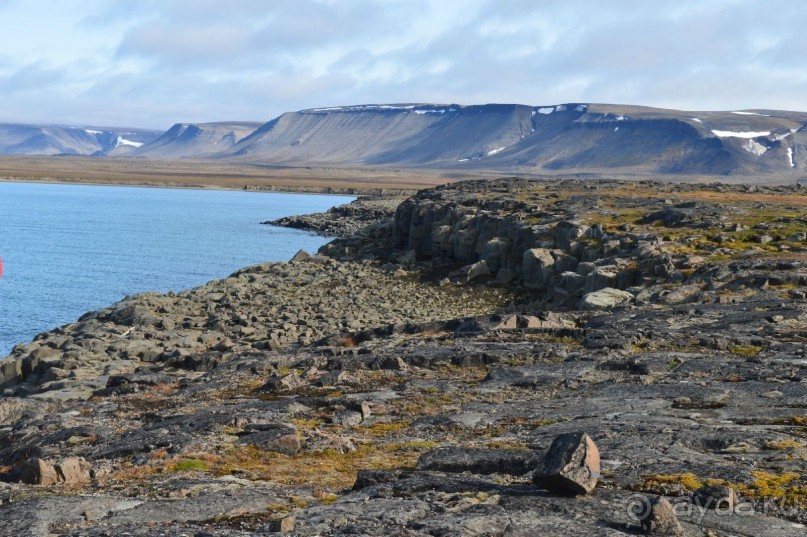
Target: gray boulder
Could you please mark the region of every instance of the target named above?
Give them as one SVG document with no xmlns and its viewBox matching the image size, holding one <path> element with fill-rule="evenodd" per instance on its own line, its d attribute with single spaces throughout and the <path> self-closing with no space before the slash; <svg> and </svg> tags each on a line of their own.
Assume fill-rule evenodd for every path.
<svg viewBox="0 0 807 537">
<path fill-rule="evenodd" d="M 665 497 L 661 496 L 650 502 L 648 511 L 641 522 L 642 528 L 645 534 L 654 536 L 665 537 L 679 537 L 683 536 L 683 530 L 678 520 L 673 506 Z"/>
<path fill-rule="evenodd" d="M 612 288 L 607 288 L 586 294 L 580 302 L 579 309 L 586 311 L 599 311 L 608 310 L 631 302 L 634 298 L 632 294 L 628 292 Z"/>
<path fill-rule="evenodd" d="M 590 493 L 595 487 L 600 474 L 600 456 L 598 448 L 592 439 L 586 433 L 578 432 L 563 434 L 555 438 L 549 450 L 533 474 L 533 481 L 551 492 L 567 495 L 580 495 Z"/>
<path fill-rule="evenodd" d="M 523 255 L 522 270 L 522 276 L 525 286 L 532 288 L 543 289 L 548 288 L 554 273 L 554 268 L 555 260 L 549 249 L 541 248 L 528 249 Z"/>
</svg>

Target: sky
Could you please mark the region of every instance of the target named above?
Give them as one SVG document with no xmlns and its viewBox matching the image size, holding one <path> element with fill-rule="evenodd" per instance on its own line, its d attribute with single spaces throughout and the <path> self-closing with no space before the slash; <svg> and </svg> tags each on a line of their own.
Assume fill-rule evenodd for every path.
<svg viewBox="0 0 807 537">
<path fill-rule="evenodd" d="M 301 0 L 0 0 L 0 121 L 168 129 L 173 123 L 234 120 L 267 121 L 284 112 L 314 107 L 388 103 L 512 103 L 546 105 L 572 102 L 633 104 L 690 110 L 734 110 L 763 108 L 807 111 L 807 10 L 801 1 L 771 0 Z"/>
</svg>

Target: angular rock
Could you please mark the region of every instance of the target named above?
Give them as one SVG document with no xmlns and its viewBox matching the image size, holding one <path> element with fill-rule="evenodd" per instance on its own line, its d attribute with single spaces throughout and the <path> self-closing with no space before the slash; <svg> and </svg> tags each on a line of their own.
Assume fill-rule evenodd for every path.
<svg viewBox="0 0 807 537">
<path fill-rule="evenodd" d="M 731 487 L 720 485 L 704 486 L 693 493 L 693 502 L 700 507 L 707 509 L 712 509 L 725 512 L 731 512 L 738 503 L 738 497 L 735 491 Z"/>
<path fill-rule="evenodd" d="M 493 327 L 494 330 L 511 330 L 519 328 L 518 324 L 519 318 L 515 315 L 512 314 L 503 316 L 501 322 Z"/>
<path fill-rule="evenodd" d="M 93 471 L 91 466 L 84 458 L 74 457 L 69 457 L 54 466 L 57 474 L 59 481 L 69 484 L 86 484 L 91 482 L 93 477 Z"/>
<path fill-rule="evenodd" d="M 59 482 L 59 477 L 52 463 L 39 458 L 35 458 L 28 461 L 24 464 L 20 472 L 19 479 L 22 483 L 37 485 L 51 485 Z"/>
<path fill-rule="evenodd" d="M 311 256 L 305 250 L 301 249 L 290 259 L 290 262 L 300 262 L 308 260 Z"/>
<path fill-rule="evenodd" d="M 85 484 L 91 482 L 93 475 L 91 466 L 85 459 L 77 457 L 69 457 L 56 464 L 39 458 L 32 459 L 26 462 L 20 470 L 19 479 L 22 483 L 38 485 L 50 485 L 59 483 L 74 484 Z"/>
<path fill-rule="evenodd" d="M 334 415 L 331 419 L 331 423 L 338 425 L 351 426 L 359 425 L 364 419 L 362 414 L 360 411 L 352 410 L 343 410 L 334 414 Z"/>
<path fill-rule="evenodd" d="M 665 497 L 661 496 L 651 501 L 645 517 L 641 521 L 642 529 L 645 534 L 660 537 L 683 537 L 683 530 L 678 520 L 673 506 Z"/>
<path fill-rule="evenodd" d="M 259 388 L 262 391 L 277 391 L 282 392 L 291 391 L 305 386 L 308 384 L 298 373 L 294 372 L 286 375 L 273 375 L 264 385 Z"/>
<path fill-rule="evenodd" d="M 288 533 L 294 531 L 296 523 L 296 518 L 292 515 L 268 522 L 262 529 L 263 532 Z"/>
<path fill-rule="evenodd" d="M 598 448 L 594 442 L 587 434 L 580 432 L 563 434 L 555 438 L 549 450 L 533 474 L 533 481 L 551 492 L 570 495 L 578 495 L 590 493 L 595 487 L 600 474 L 600 456 Z"/>
<path fill-rule="evenodd" d="M 461 268 L 462 280 L 466 282 L 469 282 L 481 277 L 491 275 L 487 261 L 483 260 L 476 263 Z"/>
<path fill-rule="evenodd" d="M 304 443 L 304 447 L 306 451 L 334 451 L 343 454 L 356 451 L 356 446 L 350 438 L 317 430 L 314 430 L 309 433 Z"/>
<path fill-rule="evenodd" d="M 239 438 L 238 443 L 240 444 L 251 445 L 259 449 L 292 455 L 300 451 L 301 447 L 301 443 L 300 436 L 296 428 L 290 425 L 280 424 L 254 424 L 247 427 L 247 433 Z"/>
<path fill-rule="evenodd" d="M 543 248 L 536 248 L 525 251 L 523 255 L 522 270 L 522 276 L 525 286 L 532 288 L 543 289 L 547 289 L 554 273 L 554 267 L 555 261 L 550 251 Z"/>
<path fill-rule="evenodd" d="M 603 266 L 601 267 L 597 267 L 585 277 L 584 290 L 582 291 L 586 294 L 608 288 L 612 288 L 616 285 L 619 269 L 615 266 Z"/>
</svg>

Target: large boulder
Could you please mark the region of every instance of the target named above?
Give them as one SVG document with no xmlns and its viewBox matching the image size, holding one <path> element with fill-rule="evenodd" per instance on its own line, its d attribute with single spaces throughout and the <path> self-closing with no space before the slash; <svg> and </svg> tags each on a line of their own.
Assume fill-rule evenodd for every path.
<svg viewBox="0 0 807 537">
<path fill-rule="evenodd" d="M 19 476 L 19 480 L 24 483 L 36 485 L 50 485 L 61 483 L 77 485 L 90 483 L 93 477 L 93 471 L 91 466 L 85 459 L 76 457 L 68 457 L 57 463 L 53 463 L 39 458 L 29 460 L 22 466 Z"/>
<path fill-rule="evenodd" d="M 524 251 L 522 266 L 522 277 L 525 286 L 538 289 L 547 289 L 550 285 L 554 272 L 555 259 L 552 255 L 550 250 L 542 248 L 535 248 Z"/>
<path fill-rule="evenodd" d="M 630 303 L 634 298 L 632 294 L 626 291 L 610 288 L 607 288 L 586 294 L 582 299 L 579 305 L 579 310 L 590 311 L 600 311 L 609 310 L 622 305 Z"/>
<path fill-rule="evenodd" d="M 491 272 L 486 261 L 484 259 L 480 261 L 464 267 L 460 270 L 460 280 L 466 282 L 466 283 L 482 277 L 490 276 Z"/>
<path fill-rule="evenodd" d="M 556 245 L 560 248 L 567 251 L 571 249 L 571 244 L 586 235 L 587 232 L 590 226 L 574 220 L 562 221 L 557 224 L 554 230 L 554 237 Z"/>
<path fill-rule="evenodd" d="M 597 267 L 586 275 L 584 289 L 584 293 L 591 293 L 602 289 L 616 286 L 617 279 L 619 272 L 618 266 L 601 266 Z"/>
<path fill-rule="evenodd" d="M 481 256 L 483 261 L 485 261 L 491 273 L 495 273 L 505 266 L 507 258 L 510 252 L 511 244 L 509 240 L 496 237 L 486 242 L 483 246 Z"/>
<path fill-rule="evenodd" d="M 683 530 L 676 516 L 674 506 L 665 498 L 661 496 L 651 501 L 648 509 L 641 521 L 642 528 L 645 534 L 660 537 L 680 537 L 684 535 Z"/>
<path fill-rule="evenodd" d="M 598 448 L 594 442 L 587 434 L 580 432 L 563 434 L 555 438 L 547 453 L 533 474 L 533 481 L 551 492 L 567 495 L 580 495 L 589 493 L 595 488 L 600 474 L 600 456 Z"/>
</svg>

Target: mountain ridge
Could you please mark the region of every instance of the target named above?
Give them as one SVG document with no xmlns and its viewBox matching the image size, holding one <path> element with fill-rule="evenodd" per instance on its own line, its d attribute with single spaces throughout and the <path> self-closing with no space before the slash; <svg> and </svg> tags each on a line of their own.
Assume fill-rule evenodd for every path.
<svg viewBox="0 0 807 537">
<path fill-rule="evenodd" d="M 60 126 L 61 143 L 52 142 L 42 128 L 24 140 L 26 153 L 21 153 L 13 143 L 5 143 L 4 125 L 0 125 L 0 153 L 23 154 L 83 154 L 98 156 L 126 156 L 157 160 L 198 159 L 247 164 L 350 166 L 359 165 L 462 170 L 493 170 L 503 172 L 623 172 L 657 174 L 762 175 L 773 174 L 798 175 L 807 168 L 807 112 L 759 109 L 735 111 L 684 111 L 629 105 L 575 103 L 535 106 L 519 104 L 460 105 L 456 104 L 402 103 L 311 108 L 283 114 L 267 122 L 231 121 L 200 123 L 177 123 L 165 132 L 130 140 L 122 137 L 102 143 L 97 139 L 105 132 Z"/>
<path fill-rule="evenodd" d="M 13 155 L 44 155 L 48 156 L 67 155 L 94 156 L 109 156 L 124 155 L 156 139 L 162 132 L 145 129 L 90 126 L 74 126 L 43 124 L 0 123 L 0 154 Z"/>
</svg>

